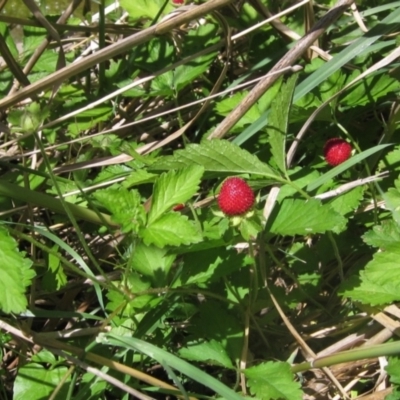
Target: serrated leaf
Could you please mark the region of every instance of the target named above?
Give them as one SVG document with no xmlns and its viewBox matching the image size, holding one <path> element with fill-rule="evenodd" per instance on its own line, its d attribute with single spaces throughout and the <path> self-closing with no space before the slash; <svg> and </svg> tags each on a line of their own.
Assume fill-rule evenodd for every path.
<svg viewBox="0 0 400 400">
<path fill-rule="evenodd" d="M 382 159 L 380 160 L 378 169 L 379 171 L 383 171 L 387 170 L 390 173 L 399 172 L 400 168 L 400 146 L 396 146 L 393 150 L 383 155 Z"/>
<path fill-rule="evenodd" d="M 141 198 L 139 193 L 135 190 L 128 190 L 120 186 L 118 189 L 110 188 L 103 190 L 99 190 L 94 194 L 95 198 L 103 204 L 112 214 L 112 220 L 121 225 L 121 230 L 124 232 L 136 232 L 144 225 L 145 219 L 145 213 L 143 205 L 141 203 Z"/>
<path fill-rule="evenodd" d="M 312 191 L 318 188 L 336 176 L 340 174 L 359 162 L 373 154 L 380 151 L 386 147 L 393 145 L 391 144 L 384 144 L 375 146 L 356 155 L 351 157 L 346 161 L 339 165 L 333 168 L 310 184 L 309 184 L 306 191 Z"/>
<path fill-rule="evenodd" d="M 400 300 L 400 265 L 398 261 L 400 257 L 400 245 L 397 243 L 387 248 L 385 252 L 379 252 L 374 255 L 373 260 L 366 265 L 365 270 L 360 272 L 360 282 L 350 289 L 346 288 L 341 294 L 346 297 L 349 297 L 356 301 L 366 304 L 377 305 L 388 304 Z"/>
<path fill-rule="evenodd" d="M 134 249 L 131 260 L 131 268 L 144 276 L 151 278 L 156 287 L 163 287 L 167 285 L 167 277 L 170 269 L 175 258 L 175 255 L 167 254 L 167 251 L 151 245 L 146 246 L 142 243 L 138 243 Z"/>
<path fill-rule="evenodd" d="M 400 226 L 400 189 L 399 191 L 400 181 L 396 179 L 395 184 L 396 188 L 389 188 L 387 192 L 382 195 L 383 199 L 385 200 L 385 204 L 387 208 L 391 211 L 393 219 L 394 219 L 396 223 Z"/>
<path fill-rule="evenodd" d="M 158 247 L 162 248 L 165 246 L 177 246 L 200 242 L 202 239 L 201 235 L 194 225 L 186 216 L 177 213 L 171 212 L 164 215 L 145 227 L 140 231 L 140 235 L 143 239 L 144 243 L 148 245 L 153 244 Z"/>
<path fill-rule="evenodd" d="M 215 53 L 209 53 L 209 54 L 199 57 L 195 59 L 184 65 L 178 66 L 173 72 L 174 80 L 173 85 L 175 92 L 180 92 L 183 88 L 189 84 L 192 84 L 194 80 L 206 71 L 211 63 L 215 57 Z"/>
<path fill-rule="evenodd" d="M 208 248 L 199 250 L 185 255 L 183 259 L 183 268 L 180 276 L 176 283 L 177 286 L 207 283 L 218 281 L 222 277 L 239 270 L 243 264 L 243 255 L 227 249 L 225 245 L 223 248 Z M 199 247 L 203 244 L 208 242 L 202 242 Z"/>
<path fill-rule="evenodd" d="M 62 267 L 62 264 L 60 258 L 56 256 L 49 252 L 48 257 L 48 271 L 43 275 L 42 284 L 43 288 L 49 291 L 59 290 L 62 287 L 67 283 L 67 277 Z M 52 247 L 53 252 L 58 252 L 59 248 L 56 244 Z"/>
<path fill-rule="evenodd" d="M 275 163 L 282 172 L 286 171 L 285 151 L 286 135 L 290 112 L 290 108 L 297 79 L 297 75 L 294 75 L 289 78 L 287 82 L 282 85 L 281 89 L 272 104 L 271 111 L 269 115 L 267 130 L 269 138 L 269 144 L 271 147 L 271 152 Z"/>
<path fill-rule="evenodd" d="M 355 188 L 336 197 L 329 202 L 330 207 L 339 213 L 339 214 L 344 215 L 355 210 L 359 205 L 363 197 L 363 188 L 364 187 L 360 186 Z"/>
<path fill-rule="evenodd" d="M 398 91 L 399 87 L 399 83 L 397 79 L 392 78 L 389 74 L 379 71 L 380 75 L 376 73 L 366 77 L 361 81 L 347 90 L 347 94 L 341 99 L 341 105 L 346 106 L 355 107 L 355 106 L 359 107 L 378 99 L 380 97 L 384 96 L 389 92 Z M 351 81 L 361 74 L 361 71 L 355 70 L 347 80 Z"/>
<path fill-rule="evenodd" d="M 257 236 L 263 229 L 261 223 L 254 218 L 250 218 L 252 219 L 246 219 L 241 222 L 239 226 L 239 229 L 242 236 L 245 241 L 247 241 L 254 240 Z"/>
<path fill-rule="evenodd" d="M 400 242 L 400 230 L 398 225 L 392 220 L 383 221 L 381 225 L 376 225 L 370 230 L 364 234 L 363 239 L 366 243 L 372 246 L 377 247 L 384 249 L 389 246 Z"/>
<path fill-rule="evenodd" d="M 226 368 L 233 368 L 233 365 L 229 357 L 221 343 L 214 340 L 209 341 L 209 342 L 191 343 L 186 344 L 184 348 L 183 346 L 179 351 L 180 356 L 189 360 L 201 362 L 207 362 L 207 363 L 220 365 Z"/>
<path fill-rule="evenodd" d="M 200 144 L 192 144 L 187 146 L 186 149 L 176 151 L 173 156 L 165 157 L 151 167 L 151 169 L 158 169 L 186 168 L 190 165 L 200 165 L 204 167 L 205 171 L 214 172 L 228 172 L 234 174 L 254 174 L 279 179 L 279 174 L 273 170 L 266 164 L 260 161 L 257 157 L 242 149 L 238 146 L 226 140 L 211 140 L 205 141 Z"/>
<path fill-rule="evenodd" d="M 243 372 L 248 379 L 248 385 L 252 393 L 264 400 L 280 400 L 284 399 L 291 400 L 301 400 L 303 396 L 299 383 L 293 381 L 293 376 L 290 365 L 288 363 L 278 362 L 267 362 L 247 369 Z"/>
<path fill-rule="evenodd" d="M 31 269 L 32 261 L 24 257 L 24 253 L 18 251 L 18 244 L 8 233 L 6 229 L 0 227 L 0 257 L 2 261 L 0 264 L 0 273 L 1 277 L 0 284 L 0 309 L 6 313 L 20 313 L 26 310 L 27 302 L 25 295 L 25 290 L 35 275 L 34 269 Z"/>
<path fill-rule="evenodd" d="M 158 175 L 150 173 L 145 170 L 141 169 L 138 170 L 134 171 L 126 178 L 126 180 L 121 184 L 128 189 L 134 186 L 142 184 L 154 182 Z"/>
<path fill-rule="evenodd" d="M 304 200 L 296 199 L 285 199 L 280 207 L 276 207 L 275 216 L 274 220 L 271 215 L 272 224 L 269 229 L 271 232 L 283 235 L 304 235 L 318 233 L 323 233 L 329 230 L 336 232 L 340 232 L 344 227 L 346 223 L 346 219 L 336 212 L 328 205 L 324 205 L 317 199 Z"/>
<path fill-rule="evenodd" d="M 152 204 L 148 217 L 148 224 L 151 225 L 167 211 L 169 211 L 177 204 L 184 203 L 190 199 L 197 191 L 204 171 L 203 167 L 198 165 L 191 165 L 184 169 L 176 171 L 170 171 L 161 175 L 154 185 Z"/>
</svg>

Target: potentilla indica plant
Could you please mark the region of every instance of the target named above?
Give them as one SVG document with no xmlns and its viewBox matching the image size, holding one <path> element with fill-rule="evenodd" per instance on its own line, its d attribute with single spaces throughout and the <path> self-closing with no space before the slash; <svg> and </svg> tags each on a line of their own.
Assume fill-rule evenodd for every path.
<svg viewBox="0 0 400 400">
<path fill-rule="evenodd" d="M 301 400 L 305 398 L 362 398 L 374 391 L 377 398 L 399 399 L 400 346 L 396 334 L 400 297 L 400 172 L 398 48 L 400 9 L 398 2 L 350 1 L 295 2 L 207 0 L 122 0 L 73 18 L 26 3 L 26 8 L 43 23 L 33 26 L 31 17 L 18 16 L 23 28 L 13 32 L 14 21 L 3 14 L 0 29 L 4 40 L 0 73 L 0 260 L 0 398 L 15 400 L 129 398 Z M 315 19 L 319 29 L 308 26 Z"/>
</svg>

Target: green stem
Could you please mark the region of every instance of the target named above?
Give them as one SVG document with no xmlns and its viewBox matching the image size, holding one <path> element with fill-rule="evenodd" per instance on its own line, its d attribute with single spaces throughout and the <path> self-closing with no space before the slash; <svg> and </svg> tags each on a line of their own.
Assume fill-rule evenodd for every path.
<svg viewBox="0 0 400 400">
<path fill-rule="evenodd" d="M 400 354 L 400 342 L 396 341 L 396 342 L 387 343 L 379 345 L 365 347 L 342 352 L 332 355 L 318 358 L 311 362 L 307 362 L 292 366 L 292 372 L 297 373 L 309 370 L 315 368 L 329 367 L 329 366 L 337 364 L 366 359 L 370 359 L 385 356 L 394 356 Z"/>
<path fill-rule="evenodd" d="M 10 183 L 0 179 L 0 195 L 1 195 L 24 202 L 28 202 L 36 206 L 42 207 L 61 214 L 66 214 L 65 206 L 67 206 L 72 215 L 76 218 L 100 225 L 106 225 L 114 228 L 118 228 L 118 225 L 112 221 L 110 216 L 102 213 L 98 213 L 80 206 L 66 202 L 64 203 L 64 207 L 60 200 L 48 195 L 27 189 L 15 184 Z"/>
</svg>

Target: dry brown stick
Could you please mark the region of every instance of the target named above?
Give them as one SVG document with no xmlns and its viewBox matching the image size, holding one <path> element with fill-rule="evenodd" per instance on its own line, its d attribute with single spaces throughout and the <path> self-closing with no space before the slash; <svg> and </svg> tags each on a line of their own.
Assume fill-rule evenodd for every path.
<svg viewBox="0 0 400 400">
<path fill-rule="evenodd" d="M 81 62 L 72 64 L 34 83 L 14 94 L 6 97 L 0 101 L 0 111 L 4 110 L 9 107 L 31 96 L 49 88 L 56 84 L 82 72 L 98 64 L 108 60 L 124 52 L 129 51 L 135 46 L 146 42 L 158 35 L 162 35 L 171 30 L 184 24 L 203 16 L 208 13 L 230 3 L 233 0 L 212 0 L 203 4 L 196 6 L 191 9 L 165 21 L 159 23 L 143 30 L 116 43 L 100 50 L 96 53 L 84 58 Z"/>
<path fill-rule="evenodd" d="M 299 40 L 295 46 L 283 56 L 279 62 L 270 70 L 268 75 L 256 85 L 253 89 L 235 109 L 219 124 L 215 130 L 209 137 L 209 139 L 222 138 L 239 120 L 251 107 L 272 85 L 280 76 L 280 74 L 270 74 L 276 71 L 293 65 L 301 56 L 333 22 L 337 20 L 340 16 L 355 0 L 339 0 L 335 6 L 323 17 L 315 25 L 303 38 Z"/>
</svg>

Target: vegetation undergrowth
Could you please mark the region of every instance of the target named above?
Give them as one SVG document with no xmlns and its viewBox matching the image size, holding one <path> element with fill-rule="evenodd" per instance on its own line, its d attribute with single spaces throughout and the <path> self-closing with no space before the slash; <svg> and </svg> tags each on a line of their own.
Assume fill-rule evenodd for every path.
<svg viewBox="0 0 400 400">
<path fill-rule="evenodd" d="M 84 7 L 76 14 L 77 0 L 61 15 L 46 15 L 46 9 L 26 0 L 32 19 L 0 14 L 0 133 L 0 277 L 0 399 L 259 399 L 400 399 L 399 321 L 400 281 L 400 225 L 399 54 L 400 2 L 354 1 L 193 0 L 140 0 L 100 1 L 97 11 Z"/>
</svg>

